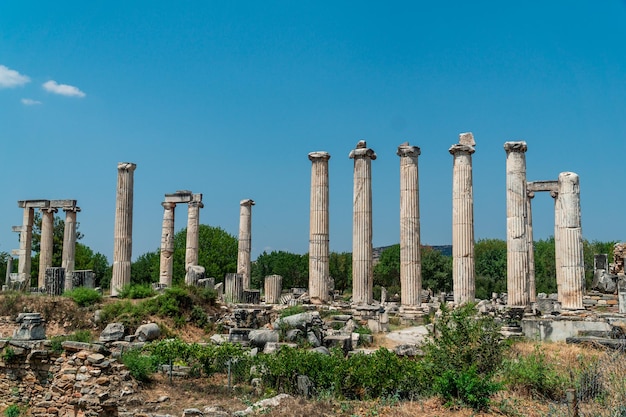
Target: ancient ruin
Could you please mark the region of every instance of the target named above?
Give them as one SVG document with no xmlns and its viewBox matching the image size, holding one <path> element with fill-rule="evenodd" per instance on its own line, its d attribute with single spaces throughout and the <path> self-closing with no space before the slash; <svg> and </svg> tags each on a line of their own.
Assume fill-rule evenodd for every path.
<svg viewBox="0 0 626 417">
<path fill-rule="evenodd" d="M 242 275 L 243 279 L 243 286 L 244 290 L 249 290 L 251 287 L 250 283 L 251 265 L 251 222 L 252 206 L 256 203 L 250 199 L 245 199 L 240 201 L 240 216 L 239 231 L 238 248 L 237 273 Z"/>
<path fill-rule="evenodd" d="M 312 163 L 311 178 L 309 258 L 309 293 L 312 299 L 317 299 L 322 302 L 327 302 L 330 298 L 329 247 L 329 185 L 328 162 L 331 156 L 326 152 L 311 152 L 308 156 Z"/>
<path fill-rule="evenodd" d="M 118 171 L 114 236 L 114 244 L 112 274 L 111 285 L 111 296 L 117 296 L 122 288 L 130 283 L 132 248 L 133 195 L 134 185 L 134 172 L 136 168 L 136 164 L 128 162 L 120 162 L 118 165 Z"/>
<path fill-rule="evenodd" d="M 372 205 L 371 182 L 371 161 L 376 159 L 376 154 L 372 149 L 368 148 L 365 141 L 361 140 L 357 144 L 356 148 L 350 152 L 349 158 L 354 160 L 354 195 L 353 218 L 353 267 L 352 271 L 353 281 L 353 304 L 372 304 L 373 276 L 372 249 Z"/>
<path fill-rule="evenodd" d="M 419 209 L 419 190 L 418 157 L 421 152 L 418 146 L 410 146 L 407 141 L 398 147 L 397 154 L 400 158 L 400 273 L 401 301 L 403 307 L 419 307 L 421 303 L 421 291 L 422 287 L 421 270 L 420 216 Z"/>
<path fill-rule="evenodd" d="M 459 143 L 451 147 L 449 151 L 453 156 L 453 177 L 452 210 L 453 214 L 452 225 L 453 269 L 453 282 L 454 302 L 458 305 L 475 301 L 475 274 L 474 251 L 474 231 L 473 196 L 472 155 L 475 151 L 475 142 L 471 132 L 459 134 Z"/>
</svg>

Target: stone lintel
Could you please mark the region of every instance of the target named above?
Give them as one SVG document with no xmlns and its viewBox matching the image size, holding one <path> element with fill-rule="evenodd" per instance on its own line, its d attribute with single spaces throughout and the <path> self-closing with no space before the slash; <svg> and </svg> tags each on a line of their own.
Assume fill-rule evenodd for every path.
<svg viewBox="0 0 626 417">
<path fill-rule="evenodd" d="M 357 143 L 356 148 L 352 150 L 349 154 L 349 159 L 364 158 L 369 158 L 375 160 L 377 156 L 373 149 L 367 148 L 366 141 L 362 140 Z"/>
<path fill-rule="evenodd" d="M 64 208 L 62 209 L 71 208 L 75 208 L 77 203 L 77 200 L 66 199 L 64 200 L 50 200 L 50 207 L 57 208 Z"/>
<path fill-rule="evenodd" d="M 472 146 L 472 147 L 476 146 L 476 144 L 472 133 L 470 132 L 467 132 L 459 134 L 459 144 L 463 145 Z"/>
<path fill-rule="evenodd" d="M 17 226 L 12 226 L 12 231 L 15 232 L 20 233 L 24 231 L 25 231 L 25 226 L 21 225 Z"/>
<path fill-rule="evenodd" d="M 255 204 L 254 200 L 250 199 L 243 199 L 245 200 L 241 200 L 240 203 L 241 206 L 250 206 L 255 205 Z"/>
<path fill-rule="evenodd" d="M 308 157 L 311 161 L 320 159 L 323 160 L 329 160 L 331 155 L 327 152 L 323 151 L 316 151 L 308 154 Z"/>
<path fill-rule="evenodd" d="M 187 203 L 192 201 L 193 197 L 193 193 L 188 190 L 180 190 L 170 194 L 165 194 L 165 198 L 164 202 L 169 203 Z"/>
<path fill-rule="evenodd" d="M 541 192 L 545 191 L 550 192 L 558 192 L 558 180 L 551 181 L 553 180 L 543 180 L 541 181 L 537 181 L 527 182 L 527 190 L 530 194 L 530 192 Z"/>
<path fill-rule="evenodd" d="M 50 200 L 21 200 L 19 201 L 18 202 L 18 207 L 23 208 L 48 208 L 50 205 Z"/>
<path fill-rule="evenodd" d="M 474 147 L 472 146 L 461 144 L 454 144 L 456 145 L 452 145 L 449 149 L 449 153 L 453 155 L 458 154 L 456 153 L 461 153 L 465 152 L 466 153 L 473 154 L 475 151 Z"/>
<path fill-rule="evenodd" d="M 527 145 L 525 141 L 510 141 L 504 143 L 504 148 L 507 153 L 512 152 L 526 152 L 527 150 Z"/>
<path fill-rule="evenodd" d="M 419 147 L 409 145 L 409 142 L 405 142 L 398 146 L 397 153 L 397 155 L 401 157 L 416 157 L 420 155 L 421 151 Z"/>
</svg>

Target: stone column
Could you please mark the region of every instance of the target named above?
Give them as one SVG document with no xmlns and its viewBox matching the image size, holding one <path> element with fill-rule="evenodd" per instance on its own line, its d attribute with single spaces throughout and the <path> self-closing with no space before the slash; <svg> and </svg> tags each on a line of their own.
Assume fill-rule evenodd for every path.
<svg viewBox="0 0 626 417">
<path fill-rule="evenodd" d="M 526 142 L 505 142 L 504 147 L 507 154 L 506 167 L 507 213 L 507 279 L 508 305 L 512 307 L 527 307 L 530 301 L 528 293 L 528 238 L 527 215 L 527 190 L 525 153 L 527 149 Z"/>
<path fill-rule="evenodd" d="M 113 262 L 111 286 L 111 296 L 117 296 L 122 288 L 130 283 L 131 260 L 132 254 L 132 237 L 133 203 L 134 173 L 137 164 L 132 163 L 122 162 L 118 164 L 118 172 L 115 221 Z"/>
<path fill-rule="evenodd" d="M 561 256 L 561 252 L 562 252 L 560 235 L 562 222 L 561 215 L 561 203 L 558 191 L 552 191 L 551 194 L 554 200 L 554 206 L 555 216 L 554 229 L 555 251 L 555 269 L 557 288 L 557 301 L 562 302 L 562 287 L 561 289 L 562 281 Z"/>
<path fill-rule="evenodd" d="M 562 293 L 561 298 L 562 308 L 571 310 L 578 309 L 584 309 L 583 302 L 583 294 L 585 286 L 583 246 L 583 240 L 581 224 L 580 195 L 579 176 L 571 172 L 563 172 L 558 177 L 559 192 L 558 198 L 561 206 L 560 243 L 560 266 L 562 279 L 560 292 Z"/>
<path fill-rule="evenodd" d="M 202 200 L 202 194 L 194 194 L 192 200 L 188 204 L 188 219 L 186 241 L 185 272 L 186 270 L 185 283 L 188 285 L 192 285 L 192 278 L 188 272 L 190 267 L 198 265 L 199 217 L 199 210 L 204 207 Z"/>
<path fill-rule="evenodd" d="M 65 291 L 70 291 L 73 287 L 73 273 L 75 265 L 76 227 L 77 229 L 76 222 L 77 212 L 81 211 L 79 207 L 72 207 L 63 209 L 66 214 L 64 229 L 64 237 L 62 255 L 62 266 L 64 269 L 65 284 L 64 285 Z"/>
<path fill-rule="evenodd" d="M 419 190 L 418 157 L 421 152 L 418 146 L 410 146 L 407 141 L 398 147 L 397 154 L 400 158 L 400 270 L 401 302 L 404 307 L 419 307 L 421 303 L 421 290 L 422 286 L 421 271 L 420 215 L 419 210 Z"/>
<path fill-rule="evenodd" d="M 354 159 L 354 189 L 353 212 L 353 261 L 352 265 L 353 285 L 353 304 L 372 304 L 373 298 L 373 285 L 372 230 L 372 206 L 371 183 L 371 161 L 376 159 L 376 153 L 371 149 L 367 148 L 366 141 L 358 141 L 356 148 L 350 152 L 349 158 Z"/>
<path fill-rule="evenodd" d="M 318 299 L 322 302 L 330 301 L 329 288 L 330 273 L 329 268 L 329 179 L 328 162 L 331 156 L 326 152 L 311 152 L 307 155 L 312 164 L 311 176 L 310 213 L 309 265 L 309 294 L 312 299 Z"/>
<path fill-rule="evenodd" d="M 55 208 L 41 208 L 42 217 L 41 226 L 40 249 L 38 283 L 38 288 L 45 288 L 45 273 L 47 268 L 52 266 L 54 227 L 54 218 L 55 214 L 58 210 Z"/>
<path fill-rule="evenodd" d="M 528 243 L 528 283 L 529 301 L 532 303 L 536 302 L 536 287 L 535 272 L 534 249 L 534 242 L 532 220 L 532 200 L 534 197 L 534 191 L 527 191 L 527 221 Z"/>
<path fill-rule="evenodd" d="M 22 226 L 20 229 L 20 246 L 19 250 L 18 273 L 19 279 L 24 280 L 24 289 L 29 292 L 30 286 L 31 260 L 32 242 L 32 230 L 34 218 L 34 208 L 30 207 L 24 207 L 23 220 Z"/>
<path fill-rule="evenodd" d="M 6 269 L 5 283 L 8 287 L 10 284 L 10 276 L 12 272 L 13 258 L 12 256 L 9 256 L 7 260 L 7 264 Z"/>
<path fill-rule="evenodd" d="M 233 273 L 229 273 L 225 275 L 224 284 L 224 298 L 225 302 L 230 303 L 241 303 L 243 296 L 243 278 L 241 274 Z"/>
<path fill-rule="evenodd" d="M 175 211 L 176 203 L 170 202 L 161 202 L 164 210 L 162 226 L 162 230 L 160 256 L 160 262 L 159 283 L 168 287 L 172 287 L 173 267 L 174 239 Z"/>
<path fill-rule="evenodd" d="M 240 212 L 239 233 L 238 248 L 237 273 L 243 275 L 243 286 L 244 290 L 250 290 L 250 276 L 251 264 L 250 260 L 251 256 L 251 214 L 252 206 L 256 203 L 250 199 L 245 199 L 240 201 Z"/>
<path fill-rule="evenodd" d="M 474 242 L 473 190 L 472 155 L 475 151 L 475 143 L 472 133 L 461 133 L 459 137 L 459 144 L 454 145 L 448 150 L 453 156 L 453 193 L 452 197 L 453 203 L 452 235 L 453 251 L 453 283 L 454 301 L 458 305 L 475 301 L 475 275 Z"/>
<path fill-rule="evenodd" d="M 282 276 L 278 275 L 270 275 L 265 277 L 264 287 L 265 297 L 265 304 L 279 304 L 282 290 Z"/>
</svg>

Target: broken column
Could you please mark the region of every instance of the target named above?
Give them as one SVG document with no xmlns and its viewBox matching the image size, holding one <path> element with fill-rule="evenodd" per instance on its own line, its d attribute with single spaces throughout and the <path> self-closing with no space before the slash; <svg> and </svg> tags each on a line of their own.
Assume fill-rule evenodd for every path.
<svg viewBox="0 0 626 417">
<path fill-rule="evenodd" d="M 46 208 L 41 208 L 42 217 L 41 222 L 40 252 L 38 278 L 38 288 L 44 288 L 46 280 L 46 269 L 52 265 L 54 234 L 54 214 L 58 211 L 56 208 L 48 207 Z"/>
<path fill-rule="evenodd" d="M 326 302 L 330 300 L 329 289 L 330 274 L 329 269 L 329 179 L 328 162 L 331 156 L 326 152 L 312 152 L 307 155 L 312 164 L 311 177 L 310 214 L 309 266 L 309 293 L 311 298 Z"/>
<path fill-rule="evenodd" d="M 62 268 L 64 268 L 64 274 L 65 280 L 64 285 L 65 291 L 71 290 L 73 286 L 73 274 L 75 266 L 75 259 L 76 233 L 77 226 L 76 222 L 77 212 L 79 212 L 81 208 L 74 206 L 62 208 L 66 214 L 64 229 L 64 237 L 62 255 Z"/>
<path fill-rule="evenodd" d="M 373 267 L 372 244 L 372 206 L 371 183 L 371 161 L 376 159 L 376 154 L 372 149 L 368 148 L 365 141 L 361 140 L 357 144 L 356 148 L 350 152 L 349 158 L 354 159 L 354 189 L 353 212 L 353 260 L 352 264 L 353 286 L 353 304 L 372 304 L 373 298 Z"/>
<path fill-rule="evenodd" d="M 164 209 L 162 228 L 160 256 L 160 260 L 159 283 L 168 287 L 172 287 L 173 269 L 174 237 L 175 211 L 176 203 L 166 201 L 161 203 Z"/>
<path fill-rule="evenodd" d="M 227 303 L 241 303 L 243 296 L 243 275 L 236 273 L 229 273 L 225 275 L 224 284 L 224 301 Z"/>
<path fill-rule="evenodd" d="M 264 287 L 265 297 L 265 304 L 279 304 L 282 290 L 282 276 L 278 275 L 270 275 L 265 277 Z"/>
<path fill-rule="evenodd" d="M 421 274 L 420 214 L 419 209 L 419 190 L 418 157 L 421 152 L 418 146 L 410 146 L 407 141 L 398 147 L 397 154 L 400 158 L 400 270 L 401 304 L 407 307 L 417 307 L 421 305 L 421 289 L 422 285 Z M 385 301 L 381 297 L 381 304 Z"/>
<path fill-rule="evenodd" d="M 118 174 L 116 200 L 115 229 L 114 232 L 114 247 L 111 286 L 111 296 L 117 296 L 122 288 L 130 283 L 132 248 L 133 195 L 134 172 L 136 168 L 136 164 L 127 162 L 122 162 L 118 164 Z"/>
<path fill-rule="evenodd" d="M 471 132 L 459 134 L 459 143 L 451 147 L 449 151 L 453 156 L 453 193 L 452 197 L 453 203 L 452 239 L 453 247 L 453 283 L 454 301 L 458 305 L 475 301 L 475 276 L 474 243 L 473 189 L 472 155 L 475 151 L 475 142 Z"/>
<path fill-rule="evenodd" d="M 560 240 L 560 265 L 562 279 L 560 288 L 562 309 L 584 309 L 583 302 L 583 295 L 585 284 L 583 248 L 583 240 L 581 224 L 580 195 L 579 176 L 572 172 L 563 172 L 558 177 L 559 188 L 558 199 L 560 203 L 561 219 L 559 236 Z"/>
<path fill-rule="evenodd" d="M 204 207 L 202 200 L 202 194 L 193 194 L 193 198 L 188 204 L 188 219 L 186 241 L 185 272 L 186 270 L 185 283 L 188 285 L 192 285 L 193 280 L 189 273 L 189 267 L 198 265 L 198 253 L 199 231 L 199 210 Z"/>
<path fill-rule="evenodd" d="M 524 141 L 517 142 L 507 142 L 503 145 L 507 155 L 506 168 L 507 214 L 507 277 L 508 307 L 525 307 L 529 305 L 530 299 L 528 291 L 528 236 L 527 213 L 527 190 L 525 153 L 528 147 Z"/>
<path fill-rule="evenodd" d="M 256 203 L 250 199 L 245 199 L 240 201 L 240 212 L 239 233 L 238 248 L 237 273 L 241 274 L 243 278 L 243 286 L 244 290 L 248 290 L 251 288 L 250 283 L 251 261 L 250 263 L 251 253 L 251 214 L 252 206 Z"/>
</svg>

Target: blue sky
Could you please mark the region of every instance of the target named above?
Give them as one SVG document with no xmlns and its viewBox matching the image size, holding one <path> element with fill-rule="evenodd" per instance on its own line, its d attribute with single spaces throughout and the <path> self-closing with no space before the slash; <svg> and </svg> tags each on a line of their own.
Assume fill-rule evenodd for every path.
<svg viewBox="0 0 626 417">
<path fill-rule="evenodd" d="M 565 170 L 580 174 L 583 234 L 589 240 L 625 240 L 623 166 L 626 155 L 626 5 L 624 1 L 437 2 L 303 1 L 111 1 L 5 1 L 0 3 L 0 170 L 3 182 L 0 210 L 0 252 L 17 248 L 18 241 L 10 226 L 21 224 L 22 214 L 15 202 L 25 199 L 77 199 L 82 211 L 78 216 L 84 243 L 112 259 L 117 161 L 136 162 L 133 258 L 160 246 L 163 194 L 185 189 L 205 195 L 199 220 L 237 235 L 240 199 L 254 198 L 252 241 L 254 258 L 264 250 L 286 250 L 304 254 L 308 249 L 310 166 L 307 153 L 321 150 L 330 152 L 330 250 L 350 252 L 352 231 L 352 162 L 347 156 L 361 138 L 379 154 L 372 166 L 374 242 L 375 247 L 399 242 L 399 160 L 395 150 L 403 141 L 419 147 L 421 233 L 424 244 L 451 244 L 452 157 L 447 151 L 461 132 L 472 131 L 477 144 L 474 156 L 475 238 L 506 238 L 505 141 L 526 140 L 528 180 L 552 180 Z M 535 237 L 545 238 L 553 234 L 553 201 L 548 195 L 538 195 L 533 205 Z M 176 229 L 186 227 L 186 207 L 176 208 Z"/>
</svg>

